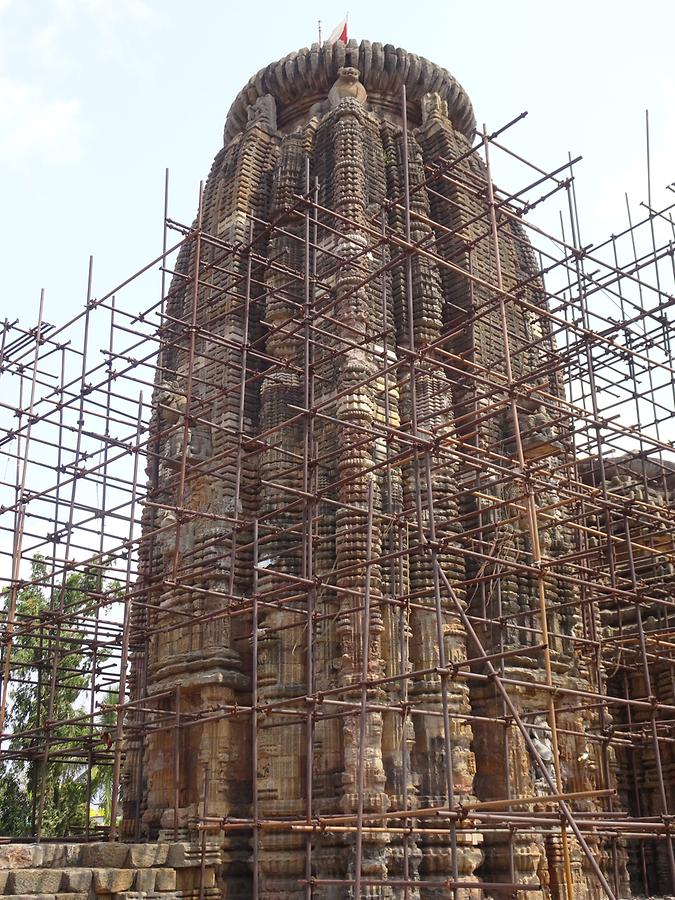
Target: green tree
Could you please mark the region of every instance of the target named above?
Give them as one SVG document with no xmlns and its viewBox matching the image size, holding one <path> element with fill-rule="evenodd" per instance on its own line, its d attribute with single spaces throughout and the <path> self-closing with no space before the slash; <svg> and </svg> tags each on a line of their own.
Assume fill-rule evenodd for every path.
<svg viewBox="0 0 675 900">
<path fill-rule="evenodd" d="M 119 590 L 115 581 L 104 582 L 101 567 L 91 567 L 68 576 L 64 585 L 57 585 L 50 592 L 47 568 L 43 559 L 38 557 L 33 560 L 30 583 L 17 594 L 16 623 L 11 652 L 11 678 L 5 729 L 13 735 L 4 742 L 0 759 L 0 834 L 18 836 L 31 834 L 39 817 L 41 785 L 44 781 L 44 803 L 42 815 L 42 835 L 62 836 L 82 830 L 86 822 L 88 806 L 101 800 L 108 806 L 110 766 L 93 764 L 89 779 L 89 747 L 96 752 L 104 749 L 99 728 L 90 729 L 89 722 L 81 718 L 87 710 L 92 676 L 92 635 L 82 619 L 92 616 L 101 592 Z M 104 725 L 110 711 L 98 715 L 97 724 Z M 107 657 L 97 649 L 97 667 Z M 6 619 L 9 597 L 6 592 L 3 605 Z M 50 710 L 51 682 L 56 686 Z M 116 694 L 105 697 L 107 703 L 116 702 Z M 45 750 L 50 754 L 45 765 Z"/>
<path fill-rule="evenodd" d="M 92 768 L 92 804 L 96 804 L 97 814 L 104 824 L 110 824 L 110 816 L 112 804 L 113 776 L 113 765 L 97 765 Z M 111 746 L 114 739 L 116 724 L 117 714 L 114 708 L 118 701 L 118 691 L 111 691 L 106 694 L 101 711 L 98 716 L 98 721 L 102 729 L 103 741 L 106 746 Z"/>
</svg>

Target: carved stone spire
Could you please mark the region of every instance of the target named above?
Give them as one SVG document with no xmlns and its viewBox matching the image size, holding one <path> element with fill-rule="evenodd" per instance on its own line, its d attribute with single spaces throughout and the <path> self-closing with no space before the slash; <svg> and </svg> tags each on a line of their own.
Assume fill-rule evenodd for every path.
<svg viewBox="0 0 675 900">
<path fill-rule="evenodd" d="M 486 172 L 471 148 L 475 122 L 467 94 L 446 70 L 402 49 L 367 42 L 302 49 L 258 72 L 234 100 L 203 196 L 203 246 L 182 252 L 168 305 L 151 428 L 156 464 L 150 475 L 141 558 L 141 584 L 147 586 L 149 647 L 134 642 L 134 695 L 156 703 L 161 715 L 184 723 L 176 742 L 167 730 L 134 731 L 127 758 L 126 809 L 129 819 L 141 808 L 144 834 L 152 839 L 174 833 L 199 842 L 199 817 L 207 804 L 210 841 L 223 849 L 222 890 L 226 898 L 251 896 L 254 841 L 260 899 L 306 897 L 305 877 L 315 878 L 314 900 L 345 898 L 360 866 L 366 897 L 419 900 L 448 896 L 448 881 L 547 879 L 562 884 L 557 848 L 522 836 L 510 860 L 500 830 L 481 832 L 441 818 L 433 831 L 364 830 L 359 846 L 350 830 L 309 834 L 283 825 L 330 815 L 355 817 L 508 796 L 509 778 L 531 795 L 539 784 L 523 743 L 493 723 L 505 714 L 490 684 L 454 677 L 475 656 L 455 604 L 438 580 L 439 567 L 477 621 L 500 620 L 501 610 L 522 613 L 522 629 L 482 629 L 488 652 L 498 653 L 505 639 L 513 650 L 507 668 L 533 687 L 513 694 L 525 715 L 546 707 L 538 658 L 529 653 L 534 585 L 526 564 L 506 570 L 494 590 L 480 592 L 486 575 L 478 566 L 484 503 L 495 500 L 490 534 L 510 560 L 528 559 L 527 537 L 519 524 L 520 497 L 509 496 L 503 482 L 479 488 L 470 450 L 475 444 L 507 464 L 513 435 L 508 420 L 483 414 L 492 400 L 469 374 L 501 369 L 500 323 L 492 291 L 497 260 L 485 234 Z M 535 329 L 545 345 L 544 302 L 531 252 L 518 224 L 500 222 L 501 268 L 507 287 L 519 284 L 524 303 L 508 307 L 516 378 L 559 397 L 561 388 L 528 349 Z M 543 463 L 564 448 L 556 426 L 535 408 L 523 411 L 528 453 Z M 557 679 L 583 690 L 585 674 L 569 656 L 573 614 L 552 624 Z M 218 817 L 250 821 L 253 811 L 276 828 L 218 830 Z M 429 170 L 440 160 L 459 159 L 452 178 L 429 184 Z M 549 553 L 571 553 L 570 528 L 561 524 Z M 200 352 L 188 379 L 194 303 Z M 551 574 L 545 587 L 552 597 L 567 597 L 568 584 Z M 570 710 L 569 733 L 583 732 L 588 720 Z M 306 218 L 303 196 L 316 190 L 316 218 Z M 405 224 L 405 181 L 410 187 L 410 256 Z M 406 85 L 408 134 L 403 134 L 401 95 Z M 381 229 L 397 238 L 390 244 L 376 239 Z M 473 900 L 479 892 L 467 887 L 456 896 Z M 570 759 L 578 750 L 572 738 L 563 749 Z M 539 500 L 555 510 L 555 496 Z"/>
</svg>

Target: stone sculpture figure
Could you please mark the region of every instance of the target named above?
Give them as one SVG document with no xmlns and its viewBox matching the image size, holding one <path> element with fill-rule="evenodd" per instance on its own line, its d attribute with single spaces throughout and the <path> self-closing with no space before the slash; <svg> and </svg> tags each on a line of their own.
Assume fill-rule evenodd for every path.
<svg viewBox="0 0 675 900">
<path fill-rule="evenodd" d="M 363 85 L 359 80 L 359 70 L 353 67 L 343 67 L 338 70 L 338 78 L 330 90 L 328 96 L 328 100 L 331 110 L 338 106 L 343 98 L 350 97 L 362 104 L 366 102 L 367 94 Z"/>
<path fill-rule="evenodd" d="M 265 94 L 257 99 L 249 108 L 247 112 L 247 123 L 249 126 L 253 124 L 258 124 L 270 133 L 274 133 L 277 127 L 276 106 L 274 98 L 271 94 Z"/>
<path fill-rule="evenodd" d="M 555 774 L 553 760 L 553 747 L 549 729 L 546 718 L 542 716 L 537 716 L 534 721 L 533 726 L 530 730 L 530 736 L 538 752 L 545 767 L 546 771 L 551 778 L 555 780 Z M 540 769 L 534 771 L 534 783 L 537 793 L 544 795 L 549 792 L 547 787 L 547 783 L 543 773 Z"/>
</svg>

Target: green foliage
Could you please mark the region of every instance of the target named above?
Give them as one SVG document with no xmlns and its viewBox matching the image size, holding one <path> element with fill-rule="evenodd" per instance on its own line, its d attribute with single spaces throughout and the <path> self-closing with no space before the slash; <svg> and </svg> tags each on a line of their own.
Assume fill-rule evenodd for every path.
<svg viewBox="0 0 675 900">
<path fill-rule="evenodd" d="M 5 728 L 13 736 L 3 743 L 0 765 L 0 834 L 16 836 L 31 835 L 37 821 L 41 786 L 44 777 L 45 791 L 42 824 L 42 836 L 62 836 L 82 831 L 86 821 L 88 804 L 98 804 L 110 808 L 111 767 L 94 764 L 88 780 L 87 746 L 100 751 L 99 729 L 94 729 L 94 743 L 90 745 L 91 735 L 88 721 L 70 722 L 88 710 L 92 673 L 91 640 L 81 622 L 83 612 L 93 614 L 92 593 L 119 589 L 115 583 L 103 583 L 100 567 L 68 575 L 64 586 L 58 585 L 50 592 L 47 568 L 43 558 L 33 559 L 30 585 L 19 591 L 16 602 L 16 625 L 11 654 L 11 682 Z M 97 717 L 100 724 L 114 718 L 114 713 L 106 712 Z M 5 620 L 9 604 L 9 594 L 5 592 L 3 606 Z M 51 680 L 55 683 L 53 702 L 50 708 Z M 116 695 L 107 695 L 105 703 L 116 703 Z M 106 657 L 99 651 L 96 664 L 101 664 Z M 49 761 L 45 767 L 45 748 L 49 746 Z M 63 615 L 55 616 L 63 604 Z"/>
</svg>

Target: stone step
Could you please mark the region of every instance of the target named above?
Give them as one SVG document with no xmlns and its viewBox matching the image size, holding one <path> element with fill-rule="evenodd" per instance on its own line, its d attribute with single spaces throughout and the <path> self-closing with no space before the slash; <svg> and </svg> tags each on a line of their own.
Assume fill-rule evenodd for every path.
<svg viewBox="0 0 675 900">
<path fill-rule="evenodd" d="M 176 890 L 177 877 L 175 868 L 160 866 L 154 868 L 146 867 L 137 868 L 97 867 L 19 869 L 12 871 L 0 870 L 0 891 L 3 896 L 47 896 L 60 895 L 73 899 L 75 895 L 87 896 L 92 889 L 97 894 L 117 893 L 133 891 L 148 894 L 159 892 L 171 892 Z M 205 874 L 205 886 L 211 886 L 214 875 L 210 869 Z"/>
<path fill-rule="evenodd" d="M 56 894 L 42 893 L 10 894 L 0 894 L 0 900 L 90 900 L 90 893 L 68 893 L 54 893 Z"/>
<path fill-rule="evenodd" d="M 207 841 L 204 847 L 188 842 L 164 842 L 141 844 L 126 844 L 114 842 L 98 842 L 86 844 L 0 844 L 0 900 L 110 900 L 141 900 L 198 900 L 200 880 L 205 900 L 216 900 L 221 895 L 216 883 L 216 867 L 220 861 L 220 847 L 216 841 Z M 200 870 L 204 854 L 204 871 Z"/>
<path fill-rule="evenodd" d="M 0 896 L 15 896 L 32 893 L 41 894 L 66 893 L 88 891 L 92 880 L 91 870 L 79 870 L 21 869 L 14 871 L 0 870 Z M 71 880 L 64 873 L 72 871 L 78 874 Z M 47 878 L 42 878 L 43 874 L 47 874 Z"/>
<path fill-rule="evenodd" d="M 79 844 L 53 844 L 49 843 L 37 844 L 0 844 L 0 870 L 52 868 L 69 868 L 81 865 L 90 868 L 141 868 L 165 865 L 170 851 L 179 857 L 195 853 L 199 854 L 199 848 L 193 849 L 191 844 L 181 842 L 170 844 L 165 842 L 130 844 L 114 842 L 94 842 Z"/>
<path fill-rule="evenodd" d="M 82 893 L 88 893 L 92 884 L 93 872 L 92 868 L 43 868 L 41 869 L 21 869 L 9 872 L 0 872 L 0 886 L 7 895 L 41 894 L 66 894 L 70 895 Z"/>
<path fill-rule="evenodd" d="M 9 871 L 5 887 L 7 894 L 18 895 L 41 894 L 54 894 L 59 893 L 64 876 L 63 870 L 57 869 L 24 868 L 14 871 Z"/>
<path fill-rule="evenodd" d="M 93 887 L 96 894 L 107 894 L 128 891 L 132 888 L 137 872 L 133 869 L 113 868 L 93 868 Z"/>
<path fill-rule="evenodd" d="M 160 893 L 154 892 L 148 893 L 140 891 L 130 891 L 128 892 L 121 892 L 117 894 L 115 900 L 176 900 L 183 897 L 183 895 L 176 892 L 168 892 Z"/>
</svg>

